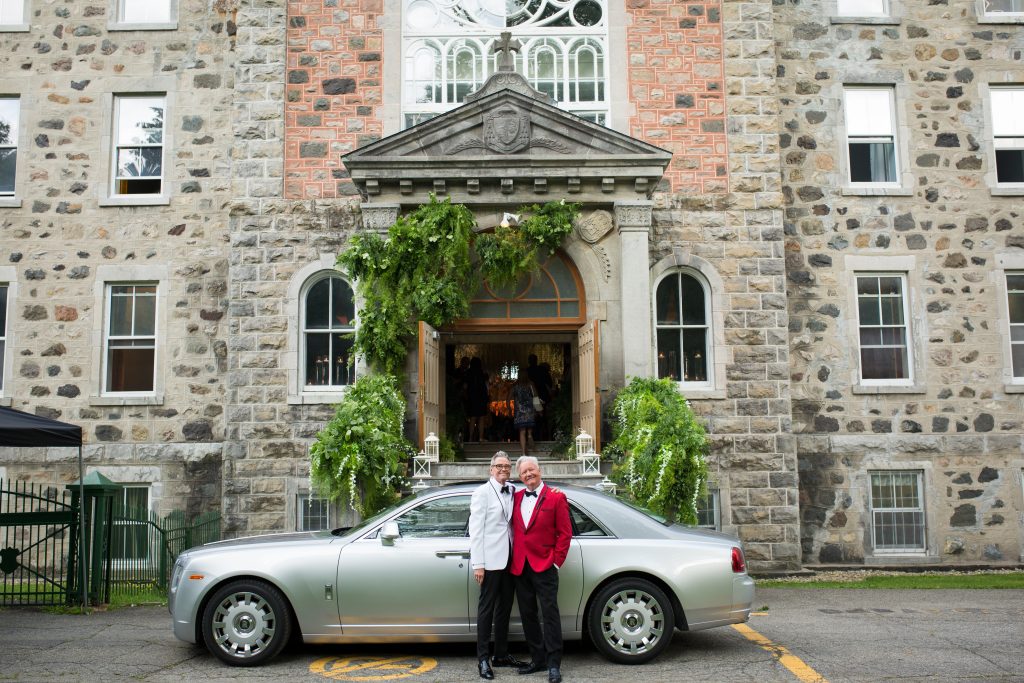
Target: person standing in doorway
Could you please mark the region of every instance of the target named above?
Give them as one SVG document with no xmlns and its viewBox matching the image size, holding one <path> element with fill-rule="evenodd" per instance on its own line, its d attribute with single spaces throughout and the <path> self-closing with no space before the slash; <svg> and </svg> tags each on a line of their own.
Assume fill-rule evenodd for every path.
<svg viewBox="0 0 1024 683">
<path fill-rule="evenodd" d="M 558 601 L 559 569 L 567 558 L 572 534 L 568 503 L 565 495 L 544 485 L 538 460 L 530 455 L 517 459 L 516 469 L 525 487 L 515 494 L 512 518 L 513 538 L 510 571 L 515 578 L 516 592 L 525 635 L 531 654 L 531 662 L 518 670 L 519 675 L 548 670 L 549 683 L 561 683 L 562 634 Z"/>
<path fill-rule="evenodd" d="M 465 376 L 466 392 L 466 403 L 465 410 L 468 422 L 468 443 L 485 440 L 483 434 L 486 424 L 485 417 L 489 412 L 488 376 L 483 369 L 482 363 L 479 357 L 473 357 Z M 474 431 L 476 435 L 474 440 Z"/>
<path fill-rule="evenodd" d="M 509 655 L 507 642 L 510 616 L 514 598 L 514 581 L 508 570 L 511 541 L 511 520 L 515 487 L 509 480 L 511 473 L 511 461 L 504 451 L 498 450 L 490 461 L 490 479 L 475 490 L 471 500 L 469 526 L 471 561 L 474 577 L 480 588 L 477 621 L 477 655 L 479 676 L 486 680 L 494 679 L 493 666 L 523 667 L 524 663 Z M 494 656 L 490 655 L 492 624 L 494 637 Z"/>
<path fill-rule="evenodd" d="M 533 446 L 533 430 L 536 424 L 537 412 L 534 406 L 534 399 L 537 395 L 533 384 L 525 373 L 520 372 L 512 391 L 513 407 L 513 425 L 518 430 L 521 449 L 521 455 L 529 455 L 529 448 Z"/>
</svg>

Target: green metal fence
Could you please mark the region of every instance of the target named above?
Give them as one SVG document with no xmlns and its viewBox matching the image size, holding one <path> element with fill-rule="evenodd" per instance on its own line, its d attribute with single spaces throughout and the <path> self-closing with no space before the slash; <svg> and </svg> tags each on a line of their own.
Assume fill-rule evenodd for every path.
<svg viewBox="0 0 1024 683">
<path fill-rule="evenodd" d="M 189 548 L 220 539 L 220 513 L 208 512 L 189 520 L 183 511 L 177 510 L 163 517 L 147 509 L 127 506 L 122 502 L 115 502 L 110 540 L 110 562 L 108 572 L 111 593 L 130 596 L 166 590 L 174 562 L 180 553 Z"/>
<path fill-rule="evenodd" d="M 0 606 L 25 605 L 57 605 L 68 603 L 68 577 L 75 569 L 73 558 L 77 552 L 77 512 L 70 493 L 53 486 L 42 486 L 14 480 L 0 480 Z"/>
</svg>

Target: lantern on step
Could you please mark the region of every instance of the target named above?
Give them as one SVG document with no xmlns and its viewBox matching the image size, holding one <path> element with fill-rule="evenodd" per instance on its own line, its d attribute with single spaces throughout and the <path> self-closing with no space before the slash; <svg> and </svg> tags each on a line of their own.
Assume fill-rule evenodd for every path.
<svg viewBox="0 0 1024 683">
<path fill-rule="evenodd" d="M 617 492 L 617 487 L 616 483 L 610 480 L 606 475 L 602 481 L 595 485 L 595 488 L 597 488 L 605 493 L 614 497 Z"/>
<path fill-rule="evenodd" d="M 418 454 L 413 457 L 413 478 L 419 479 L 422 484 L 422 479 L 430 477 L 430 461 L 422 449 Z"/>
<path fill-rule="evenodd" d="M 440 439 L 434 432 L 430 432 L 424 440 L 424 449 L 427 460 L 431 463 L 439 463 L 439 451 Z"/>
<path fill-rule="evenodd" d="M 584 455 L 594 451 L 593 444 L 593 438 L 582 429 L 580 429 L 580 432 L 575 439 L 576 451 L 576 458 L 582 460 Z"/>
</svg>

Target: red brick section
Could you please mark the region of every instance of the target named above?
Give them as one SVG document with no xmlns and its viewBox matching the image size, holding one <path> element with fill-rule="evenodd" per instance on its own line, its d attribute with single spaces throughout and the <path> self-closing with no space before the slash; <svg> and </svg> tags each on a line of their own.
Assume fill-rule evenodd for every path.
<svg viewBox="0 0 1024 683">
<path fill-rule="evenodd" d="M 694 1 L 666 0 L 626 0 L 626 11 L 633 16 L 627 35 L 629 67 L 629 98 L 636 105 L 637 114 L 630 122 L 630 134 L 670 151 L 675 155 L 665 175 L 675 192 L 720 193 L 728 190 L 722 23 L 719 0 Z"/>
<path fill-rule="evenodd" d="M 291 199 L 333 198 L 354 191 L 340 160 L 341 155 L 382 137 L 382 125 L 378 110 L 382 100 L 383 39 L 378 20 L 383 11 L 383 0 L 288 0 L 288 15 L 285 120 L 285 197 Z"/>
</svg>

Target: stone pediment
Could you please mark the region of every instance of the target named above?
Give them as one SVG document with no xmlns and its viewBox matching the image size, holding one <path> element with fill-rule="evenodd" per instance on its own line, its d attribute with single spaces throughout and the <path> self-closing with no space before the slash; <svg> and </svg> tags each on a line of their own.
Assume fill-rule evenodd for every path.
<svg viewBox="0 0 1024 683">
<path fill-rule="evenodd" d="M 517 74 L 504 74 L 515 83 L 488 82 L 475 99 L 447 113 L 345 155 L 342 160 L 363 197 L 377 201 L 400 201 L 412 194 L 408 201 L 419 201 L 430 191 L 467 203 L 507 201 L 512 193 L 517 201 L 547 201 L 542 198 L 532 199 L 524 194 L 561 194 L 574 201 L 609 201 L 626 198 L 636 199 L 649 197 L 671 159 L 671 152 L 567 113 L 518 86 L 525 82 Z"/>
</svg>

